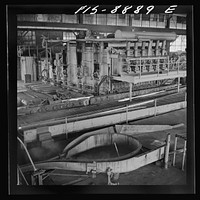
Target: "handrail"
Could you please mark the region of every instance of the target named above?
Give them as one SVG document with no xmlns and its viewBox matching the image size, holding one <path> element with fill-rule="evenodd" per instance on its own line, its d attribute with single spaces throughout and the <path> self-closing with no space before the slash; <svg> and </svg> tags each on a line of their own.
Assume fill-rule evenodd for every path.
<svg viewBox="0 0 200 200">
<path fill-rule="evenodd" d="M 134 72 L 138 75 L 140 79 L 143 74 L 142 73 L 142 67 L 145 67 L 149 69 L 154 65 L 155 69 L 150 71 L 148 70 L 146 71 L 151 72 L 157 72 L 157 76 L 159 76 L 159 73 L 163 70 L 165 70 L 167 72 L 167 76 L 168 75 L 170 71 L 177 71 L 177 74 L 179 74 L 180 70 L 187 70 L 183 68 L 185 68 L 186 60 L 182 61 L 181 62 L 179 58 L 176 62 L 173 62 L 169 60 L 169 55 L 168 57 L 164 57 L 160 56 L 162 57 L 129 57 L 129 60 L 134 62 L 136 63 L 130 63 L 130 68 L 134 68 L 131 70 L 130 69 L 130 73 Z M 151 62 L 147 63 L 145 62 L 149 60 Z M 138 68 L 137 72 L 135 72 L 136 67 L 137 68 Z M 160 62 L 160 60 L 165 60 L 162 62 Z M 128 63 L 124 63 L 125 66 Z M 142 63 L 143 62 L 145 63 Z M 158 70 L 155 70 L 156 69 Z"/>
<path fill-rule="evenodd" d="M 28 157 L 30 161 L 32 166 L 33 166 L 34 171 L 38 171 L 37 170 L 34 164 L 28 151 L 26 147 L 19 137 L 17 137 L 18 141 L 21 143 L 25 150 Z"/>
</svg>

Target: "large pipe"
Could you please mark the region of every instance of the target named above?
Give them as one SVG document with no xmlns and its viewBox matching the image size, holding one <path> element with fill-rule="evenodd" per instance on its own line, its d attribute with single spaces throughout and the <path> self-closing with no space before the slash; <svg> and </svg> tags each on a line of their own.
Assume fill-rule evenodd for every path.
<svg viewBox="0 0 200 200">
<path fill-rule="evenodd" d="M 115 38 L 122 39 L 132 39 L 136 38 L 141 39 L 151 39 L 160 40 L 158 39 L 167 40 L 175 40 L 177 36 L 175 32 L 144 32 L 146 31 L 140 32 L 142 31 L 138 32 L 133 32 L 123 31 L 117 30 L 115 33 Z"/>
<path fill-rule="evenodd" d="M 123 38 L 127 39 L 134 38 L 132 39 L 136 38 L 136 36 L 135 32 L 131 32 L 125 31 L 116 30 L 115 34 L 115 38 L 116 38 L 120 39 L 118 38 L 123 39 L 121 38 L 125 39 Z"/>
</svg>

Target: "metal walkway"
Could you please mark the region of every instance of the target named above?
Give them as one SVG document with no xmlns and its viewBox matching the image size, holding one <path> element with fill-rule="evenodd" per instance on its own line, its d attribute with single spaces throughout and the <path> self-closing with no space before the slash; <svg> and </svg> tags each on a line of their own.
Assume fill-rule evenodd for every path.
<svg viewBox="0 0 200 200">
<path fill-rule="evenodd" d="M 182 77 L 186 77 L 186 70 L 182 70 L 184 71 L 178 71 L 180 72 L 175 71 L 165 72 L 160 74 L 160 73 L 149 74 L 141 75 L 140 74 L 136 75 L 131 75 L 129 74 L 120 76 L 113 76 L 113 80 L 115 80 L 125 82 L 131 83 L 135 84 L 144 82 L 160 80 L 169 79 L 177 78 Z"/>
</svg>

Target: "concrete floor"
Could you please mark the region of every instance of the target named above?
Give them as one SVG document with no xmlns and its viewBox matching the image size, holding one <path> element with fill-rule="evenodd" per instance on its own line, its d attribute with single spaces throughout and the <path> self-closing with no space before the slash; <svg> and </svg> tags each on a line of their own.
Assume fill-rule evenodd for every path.
<svg viewBox="0 0 200 200">
<path fill-rule="evenodd" d="M 161 167 L 154 164 L 150 164 L 150 165 L 145 166 L 131 172 L 127 173 L 120 174 L 119 181 L 119 185 L 185 185 L 186 183 L 186 176 L 185 172 L 176 167 L 170 167 L 170 168 L 166 170 Z M 68 178 L 70 177 L 60 176 L 51 176 L 51 182 L 49 179 L 46 183 L 50 185 L 57 185 L 71 183 L 69 182 L 74 181 L 73 185 L 107 185 L 107 175 L 104 173 L 97 175 L 95 179 L 90 176 L 89 178 L 86 177 L 82 178 L 81 176 L 85 174 L 80 174 L 80 176 L 74 177 Z M 55 170 L 57 171 L 53 173 L 63 173 L 65 174 L 66 172 L 59 170 Z M 78 180 L 81 178 L 83 179 L 82 180 Z M 76 175 L 78 175 L 77 172 Z"/>
<path fill-rule="evenodd" d="M 159 165 L 163 163 L 154 163 L 140 168 L 134 171 L 127 173 L 120 174 L 119 181 L 119 185 L 182 185 L 186 184 L 186 170 L 184 171 L 181 170 L 181 164 L 182 154 L 178 154 L 176 162 L 177 160 L 175 168 L 171 166 L 171 156 L 170 159 L 169 167 L 167 170 Z M 144 133 L 135 135 L 143 145 L 147 145 L 153 141 L 158 140 L 165 141 L 167 134 L 170 133 L 171 135 L 170 151 L 173 150 L 175 134 L 186 135 L 186 109 L 182 109 L 180 110 L 161 115 L 137 121 L 133 122 L 130 122 L 130 124 L 147 125 L 154 124 L 159 125 L 163 124 L 168 125 L 173 125 L 177 124 L 184 123 L 184 126 L 166 131 L 160 131 L 149 133 Z M 46 180 L 46 184 L 58 185 L 66 183 L 72 181 L 72 179 L 77 182 L 72 183 L 75 185 L 107 185 L 107 174 L 98 174 L 96 178 L 86 177 L 81 180 L 78 176 L 69 179 L 69 176 L 51 176 L 51 181 Z M 64 148 L 68 142 L 65 140 L 59 140 L 61 141 L 56 141 L 53 145 L 45 147 L 35 147 L 28 149 L 34 161 L 44 160 L 52 157 L 61 153 Z M 19 163 L 29 162 L 27 158 L 22 151 L 23 150 L 18 150 L 18 155 Z M 178 144 L 177 148 L 183 148 L 183 141 L 178 139 Z M 70 173 L 62 170 L 57 170 L 56 169 L 57 173 L 61 173 L 65 174 Z M 76 172 L 75 174 L 77 175 L 80 173 Z"/>
</svg>

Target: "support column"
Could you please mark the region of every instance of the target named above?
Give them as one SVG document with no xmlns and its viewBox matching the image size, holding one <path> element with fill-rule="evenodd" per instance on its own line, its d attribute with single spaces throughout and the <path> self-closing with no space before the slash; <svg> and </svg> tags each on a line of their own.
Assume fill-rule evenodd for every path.
<svg viewBox="0 0 200 200">
<path fill-rule="evenodd" d="M 156 45 L 156 52 L 155 56 L 159 56 L 159 42 L 161 41 L 157 40 Z"/>
<path fill-rule="evenodd" d="M 87 71 L 86 84 L 92 86 L 94 83 L 93 76 L 94 68 L 94 64 L 93 49 L 93 44 L 89 43 L 86 43 L 85 51 L 86 53 L 85 59 L 85 63 Z"/>
<path fill-rule="evenodd" d="M 100 55 L 99 68 L 99 73 L 100 77 L 101 77 L 103 73 L 103 68 L 102 70 L 103 66 L 103 54 L 104 46 L 104 42 L 100 42 L 100 53 L 99 57 Z"/>
<path fill-rule="evenodd" d="M 156 116 L 157 108 L 157 99 L 155 99 L 155 104 L 154 109 L 155 107 L 154 112 L 154 116 Z"/>
<path fill-rule="evenodd" d="M 164 164 L 164 168 L 167 169 L 168 169 L 168 165 L 169 155 L 170 141 L 170 137 L 171 137 L 170 133 L 168 133 L 167 138 L 165 150 Z"/>
<path fill-rule="evenodd" d="M 132 100 L 132 83 L 129 83 L 130 89 L 130 95 L 129 98 L 131 102 Z"/>
<path fill-rule="evenodd" d="M 61 64 L 59 58 L 59 53 L 54 54 L 56 55 L 56 58 L 54 64 L 56 67 L 56 73 L 57 71 L 56 76 L 56 80 L 57 82 L 61 81 Z"/>
<path fill-rule="evenodd" d="M 47 42 L 47 40 L 45 44 L 45 48 L 46 60 L 45 58 L 46 62 L 47 76 L 49 79 L 49 71 L 48 58 L 48 48 L 47 44 L 48 46 Z"/>
<path fill-rule="evenodd" d="M 138 57 L 138 42 L 136 42 L 134 47 L 135 49 L 135 57 Z"/>
<path fill-rule="evenodd" d="M 177 90 L 179 94 L 180 88 L 180 77 L 178 77 L 178 84 L 177 82 L 178 86 L 177 84 Z"/>
<path fill-rule="evenodd" d="M 123 67 L 122 61 L 122 57 L 120 55 L 119 57 L 118 70 L 119 75 L 123 74 L 122 73 L 122 65 Z"/>
<path fill-rule="evenodd" d="M 169 52 L 170 48 L 170 41 L 166 41 L 166 51 Z"/>
<path fill-rule="evenodd" d="M 70 46 L 68 41 L 67 43 L 67 66 L 68 64 L 67 71 L 67 85 L 69 85 L 70 81 L 70 77 L 69 79 L 70 75 Z"/>
<path fill-rule="evenodd" d="M 82 80 L 82 84 L 83 82 L 82 88 L 83 92 L 85 90 L 86 76 L 85 70 L 86 68 L 85 69 L 86 65 L 86 53 L 85 42 L 83 42 L 82 45 L 82 64 L 81 62 L 83 75 Z"/>
<path fill-rule="evenodd" d="M 141 74 L 142 66 L 141 62 L 141 58 L 140 56 L 140 60 L 139 73 L 139 78 L 141 78 Z"/>
<path fill-rule="evenodd" d="M 108 72 L 107 70 L 109 81 L 108 85 L 109 89 L 109 94 L 111 90 L 111 86 L 110 79 L 109 77 L 111 76 L 111 60 L 109 52 L 110 49 L 107 47 L 107 60 Z"/>
<path fill-rule="evenodd" d="M 183 152 L 182 165 L 182 169 L 184 172 L 184 167 L 186 154 L 186 145 L 187 141 L 185 139 L 184 141 L 184 145 Z"/>
<path fill-rule="evenodd" d="M 31 181 L 32 185 L 43 185 L 43 175 L 45 172 L 46 171 L 41 169 L 35 172 L 33 172 L 33 174 L 31 176 Z"/>
<path fill-rule="evenodd" d="M 146 42 L 142 42 L 142 57 L 144 57 L 146 52 L 145 51 Z"/>
<path fill-rule="evenodd" d="M 148 46 L 148 56 L 152 56 L 152 45 L 153 41 L 151 39 Z"/>
<path fill-rule="evenodd" d="M 70 70 L 71 68 L 70 73 L 70 79 L 71 83 L 75 84 L 76 86 L 78 82 L 77 79 L 77 58 L 76 47 L 76 43 L 71 43 L 70 46 L 70 50 L 69 48 L 70 52 Z"/>
<path fill-rule="evenodd" d="M 128 42 L 126 43 L 127 53 L 127 58 L 128 68 L 128 72 L 132 71 L 130 69 L 130 59 L 129 61 L 130 57 L 130 42 Z"/>
<path fill-rule="evenodd" d="M 91 52 L 90 51 L 91 57 L 91 72 L 92 80 L 93 80 L 94 66 L 94 54 L 95 50 L 94 43 L 92 43 Z"/>
<path fill-rule="evenodd" d="M 63 73 L 63 85 L 66 86 L 67 84 L 66 85 L 67 77 L 67 55 L 66 50 L 67 52 L 66 48 L 65 48 L 62 53 L 63 63 L 62 69 Z"/>
<path fill-rule="evenodd" d="M 126 107 L 126 124 L 128 124 L 128 104 Z"/>
<path fill-rule="evenodd" d="M 65 129 L 66 139 L 68 139 L 68 135 L 67 122 L 67 116 L 65 119 Z"/>
<path fill-rule="evenodd" d="M 167 75 L 169 75 L 169 70 L 170 64 L 169 55 L 167 58 L 167 63 L 168 61 L 167 66 Z"/>
<path fill-rule="evenodd" d="M 160 59 L 158 57 L 157 67 L 158 71 L 157 76 L 159 76 L 159 72 L 160 64 Z"/>
<path fill-rule="evenodd" d="M 176 153 L 177 143 L 177 139 L 179 139 L 175 136 L 174 148 L 173 159 L 172 165 L 175 166 Z"/>
<path fill-rule="evenodd" d="M 162 56 L 164 56 L 166 52 L 166 40 L 164 40 L 162 44 Z"/>
</svg>

